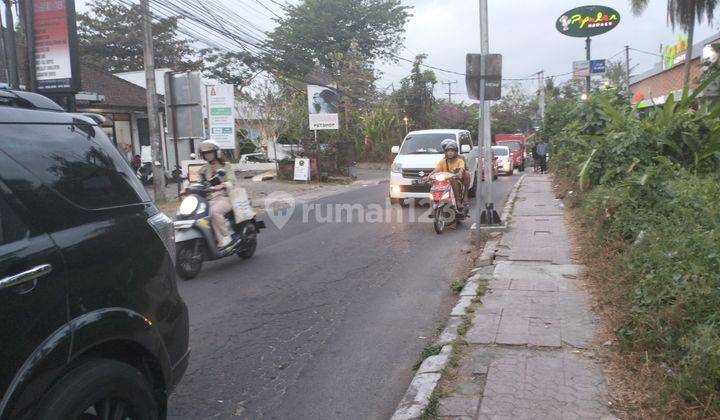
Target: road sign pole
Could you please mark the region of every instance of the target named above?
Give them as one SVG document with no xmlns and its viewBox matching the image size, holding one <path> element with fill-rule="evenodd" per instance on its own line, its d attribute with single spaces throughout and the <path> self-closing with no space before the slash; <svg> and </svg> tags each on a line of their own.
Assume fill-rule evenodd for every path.
<svg viewBox="0 0 720 420">
<path fill-rule="evenodd" d="M 586 37 L 586 59 L 588 62 L 588 66 L 590 66 L 591 54 L 591 39 L 588 35 L 588 37 Z M 591 77 L 590 72 L 586 78 L 586 93 L 589 94 L 591 89 Z"/>
</svg>

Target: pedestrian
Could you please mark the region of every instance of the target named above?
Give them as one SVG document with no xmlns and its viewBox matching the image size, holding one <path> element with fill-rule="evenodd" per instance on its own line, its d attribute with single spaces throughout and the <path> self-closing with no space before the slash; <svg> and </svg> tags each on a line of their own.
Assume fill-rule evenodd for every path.
<svg viewBox="0 0 720 420">
<path fill-rule="evenodd" d="M 536 147 L 536 151 L 540 161 L 540 165 L 541 173 L 543 174 L 547 172 L 547 157 L 549 146 L 546 142 L 544 138 L 540 138 L 540 142 Z"/>
</svg>

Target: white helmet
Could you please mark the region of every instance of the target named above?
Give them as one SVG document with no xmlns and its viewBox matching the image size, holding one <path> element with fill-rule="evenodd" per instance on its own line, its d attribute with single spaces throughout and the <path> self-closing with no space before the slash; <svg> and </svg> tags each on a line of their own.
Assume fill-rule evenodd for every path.
<svg viewBox="0 0 720 420">
<path fill-rule="evenodd" d="M 211 152 L 216 152 L 220 150 L 218 143 L 211 139 L 202 142 L 199 147 L 199 151 L 202 155 L 202 153 Z"/>
</svg>

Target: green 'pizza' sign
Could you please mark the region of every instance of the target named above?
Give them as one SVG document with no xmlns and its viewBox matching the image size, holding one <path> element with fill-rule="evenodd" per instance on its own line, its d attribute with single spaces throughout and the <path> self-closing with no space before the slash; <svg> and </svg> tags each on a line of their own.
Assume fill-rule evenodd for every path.
<svg viewBox="0 0 720 420">
<path fill-rule="evenodd" d="M 593 6 L 583 6 L 572 9 L 562 14 L 556 21 L 556 29 L 563 35 L 574 37 L 590 37 L 599 35 L 607 32 L 615 28 L 620 23 L 620 14 L 615 10 L 609 7 L 592 5 Z"/>
</svg>

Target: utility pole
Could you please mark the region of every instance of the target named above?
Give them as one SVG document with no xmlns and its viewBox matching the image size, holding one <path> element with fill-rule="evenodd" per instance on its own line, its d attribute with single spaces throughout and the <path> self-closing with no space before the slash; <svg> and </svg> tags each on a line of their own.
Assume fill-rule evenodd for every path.
<svg viewBox="0 0 720 420">
<path fill-rule="evenodd" d="M 631 96 L 630 85 L 630 64 L 629 47 L 627 44 L 625 47 L 625 77 L 626 87 L 628 92 L 628 96 Z"/>
<path fill-rule="evenodd" d="M 149 0 L 140 0 L 140 3 L 143 16 L 144 38 L 143 44 L 144 54 L 144 67 L 146 79 L 146 90 L 148 121 L 152 152 L 153 183 L 154 201 L 161 201 L 166 199 L 164 184 L 165 177 L 163 159 L 163 153 L 161 141 L 159 123 L 158 104 L 156 90 L 154 52 L 152 33 L 152 22 L 149 5 Z"/>
<path fill-rule="evenodd" d="M 19 77 L 17 55 L 17 46 L 15 36 L 15 31 L 12 7 L 12 0 L 4 0 L 5 6 L 6 32 L 7 36 L 5 44 L 7 58 L 8 72 L 8 83 L 11 88 L 19 88 Z"/>
<path fill-rule="evenodd" d="M 591 39 L 588 35 L 588 37 L 586 37 L 586 59 L 588 62 L 588 66 L 590 65 L 591 55 Z M 588 73 L 588 75 L 586 78 L 586 94 L 590 95 L 591 85 L 591 77 Z"/>
<path fill-rule="evenodd" d="M 488 22 L 487 0 L 479 0 L 479 17 L 481 56 L 481 79 L 479 93 L 480 102 L 479 107 L 480 115 L 478 129 L 478 143 L 482 145 L 482 153 L 484 164 L 484 182 L 482 182 L 482 194 L 477 194 L 478 216 L 476 237 L 477 241 L 481 239 L 481 226 L 484 224 L 492 225 L 500 222 L 494 209 L 493 196 L 492 154 L 490 132 L 490 107 L 489 102 L 485 100 L 486 84 L 486 58 L 489 53 Z"/>
<path fill-rule="evenodd" d="M 449 81 L 447 82 L 440 82 L 448 86 L 448 93 L 447 91 L 448 98 L 448 102 L 451 103 L 452 103 L 452 96 L 458 94 L 452 92 L 452 85 L 459 83 L 456 81 Z"/>
<path fill-rule="evenodd" d="M 541 122 L 544 121 L 545 109 L 545 90 L 544 73 L 544 69 L 538 73 L 539 91 L 539 113 Z"/>
</svg>

